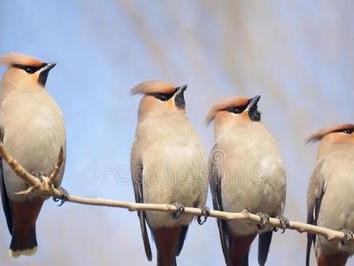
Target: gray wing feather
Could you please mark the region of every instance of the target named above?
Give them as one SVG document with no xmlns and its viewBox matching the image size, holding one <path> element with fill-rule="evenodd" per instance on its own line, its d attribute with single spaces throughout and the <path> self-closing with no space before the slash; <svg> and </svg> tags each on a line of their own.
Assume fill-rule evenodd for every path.
<svg viewBox="0 0 354 266">
<path fill-rule="evenodd" d="M 308 190 L 307 201 L 307 223 L 317 225 L 317 222 L 323 196 L 325 191 L 324 188 L 324 179 L 321 173 L 322 168 L 324 161 L 320 161 L 316 166 L 312 175 L 310 179 Z M 315 244 L 315 235 L 307 232 L 307 238 L 306 261 L 306 266 L 310 266 L 310 253 L 312 244 Z"/>
<path fill-rule="evenodd" d="M 135 145 L 133 145 L 133 147 L 131 157 L 131 171 L 132 181 L 134 189 L 135 201 L 138 203 L 143 203 L 143 175 L 142 177 L 143 170 L 143 166 L 135 149 Z M 146 224 L 146 215 L 144 211 L 138 211 L 138 215 L 140 224 L 141 231 L 144 244 L 144 247 L 147 258 L 150 262 L 152 259 L 152 254 Z"/>
<path fill-rule="evenodd" d="M 211 190 L 212 195 L 213 209 L 223 211 L 221 192 L 221 176 L 220 172 L 218 168 L 217 162 L 214 162 L 212 156 L 209 161 L 209 182 Z M 230 253 L 229 248 L 229 238 L 227 230 L 227 225 L 225 221 L 217 218 L 217 222 L 219 233 L 220 239 L 223 252 L 226 264 L 227 265 L 231 265 Z M 216 148 L 216 147 L 215 145 L 211 153 L 212 155 Z"/>
<path fill-rule="evenodd" d="M 9 199 L 7 195 L 6 187 L 5 186 L 5 182 L 3 174 L 3 162 L 1 156 L 0 159 L 0 175 L 1 179 L 0 186 L 3 209 L 6 217 L 6 220 L 9 232 L 12 234 L 12 223 L 13 225 L 12 218 L 10 208 Z"/>
<path fill-rule="evenodd" d="M 3 208 L 6 218 L 6 220 L 9 232 L 12 234 L 12 225 L 13 225 L 11 212 L 9 199 L 7 193 L 5 185 L 5 182 L 3 174 L 3 161 L 1 156 L 0 159 L 0 179 L 1 177 L 0 184 L 0 189 L 2 201 Z M 1 124 L 0 127 L 0 139 L 3 143 L 5 133 L 4 130 L 4 128 Z"/>
</svg>

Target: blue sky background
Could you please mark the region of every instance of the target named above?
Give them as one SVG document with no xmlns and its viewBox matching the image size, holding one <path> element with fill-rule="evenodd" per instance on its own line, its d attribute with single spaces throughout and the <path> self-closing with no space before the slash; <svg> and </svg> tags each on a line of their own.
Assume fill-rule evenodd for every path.
<svg viewBox="0 0 354 266">
<path fill-rule="evenodd" d="M 259 94 L 263 96 L 259 105 L 265 125 L 273 134 L 282 152 L 287 171 L 288 184 L 286 216 L 294 220 L 305 221 L 307 183 L 315 162 L 316 146 L 304 145 L 304 138 L 317 129 L 338 123 L 353 121 L 354 77 L 354 33 L 353 2 L 349 1 L 268 1 L 153 1 L 94 1 L 90 0 L 52 1 L 0 0 L 0 54 L 16 51 L 58 63 L 48 76 L 47 89 L 62 108 L 66 121 L 68 150 L 66 171 L 63 186 L 74 195 L 133 201 L 133 192 L 130 181 L 129 162 L 130 146 L 134 136 L 139 96 L 129 97 L 129 89 L 142 80 L 157 79 L 190 86 L 186 93 L 187 111 L 208 152 L 213 144 L 212 127 L 204 127 L 203 120 L 211 105 L 222 98 L 238 95 L 252 96 Z M 59 208 L 49 199 L 42 210 L 37 225 L 39 248 L 37 256 L 12 259 L 7 255 L 10 238 L 6 228 L 4 215 L 0 214 L 0 256 L 2 265 L 155 265 L 146 261 L 136 214 L 120 209 L 84 206 L 68 203 Z M 222 265 L 223 261 L 215 221 L 210 219 L 202 227 L 195 224 L 191 226 L 184 248 L 178 260 L 179 265 Z M 298 265 L 305 260 L 305 235 L 288 230 L 285 234 L 275 233 L 268 260 L 268 265 Z M 250 265 L 256 265 L 257 249 L 254 243 L 250 256 Z"/>
</svg>

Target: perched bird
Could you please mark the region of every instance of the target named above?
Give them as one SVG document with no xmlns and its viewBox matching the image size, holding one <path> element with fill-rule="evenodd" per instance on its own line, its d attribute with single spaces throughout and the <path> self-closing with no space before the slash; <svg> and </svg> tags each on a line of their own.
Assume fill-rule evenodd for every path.
<svg viewBox="0 0 354 266">
<path fill-rule="evenodd" d="M 349 238 L 354 230 L 354 199 L 352 196 L 354 192 L 354 124 L 342 124 L 321 130 L 313 134 L 308 138 L 308 142 L 313 142 L 320 141 L 316 166 L 310 179 L 308 190 L 307 205 L 308 206 L 307 219 L 308 223 L 336 230 L 342 230 L 345 234 Z M 340 266 L 345 265 L 349 256 L 353 255 L 354 251 L 354 242 L 350 242 L 334 240 L 329 241 L 324 237 L 308 233 L 308 237 L 306 257 L 306 265 L 309 265 L 310 252 L 312 244 L 314 244 L 318 266 L 329 266 L 333 265 Z"/>
<path fill-rule="evenodd" d="M 65 159 L 65 132 L 63 118 L 60 108 L 44 88 L 49 71 L 54 67 L 56 63 L 45 63 L 37 59 L 18 53 L 10 53 L 0 58 L 0 63 L 8 67 L 2 79 L 0 97 L 0 125 L 4 134 L 2 136 L 5 149 L 29 172 L 40 178 L 44 175 L 48 176 L 53 170 L 58 160 L 59 155 L 62 149 Z M 7 163 L 2 158 L 0 162 L 1 190 L 2 201 L 9 231 L 12 236 L 9 252 L 10 256 L 17 257 L 21 255 L 31 255 L 35 253 L 37 248 L 36 231 L 36 221 L 45 198 L 37 196 L 30 199 L 26 196 L 15 194 L 29 187 L 26 181 L 16 175 Z M 63 174 L 64 168 L 64 162 L 54 182 L 55 185 L 60 185 Z"/>
<path fill-rule="evenodd" d="M 286 177 L 281 157 L 274 139 L 261 123 L 261 115 L 257 107 L 260 96 L 252 98 L 237 97 L 224 100 L 212 107 L 206 118 L 206 122 L 209 123 L 214 120 L 214 130 L 216 143 L 210 154 L 209 161 L 209 179 L 212 195 L 214 209 L 231 212 L 240 212 L 244 210 L 260 214 L 263 226 L 259 226 L 238 220 L 229 221 L 217 220 L 222 248 L 227 265 L 248 265 L 248 255 L 250 246 L 257 234 L 257 228 L 260 232 L 259 241 L 258 261 L 260 265 L 264 265 L 266 261 L 272 236 L 272 228 L 266 224 L 268 218 L 282 215 L 284 210 L 286 191 Z M 286 223 L 285 218 L 281 218 L 282 222 Z"/>
<path fill-rule="evenodd" d="M 139 106 L 136 133 L 131 152 L 131 171 L 136 203 L 157 203 L 176 204 L 180 210 L 173 215 L 165 212 L 145 211 L 138 212 L 144 245 L 147 257 L 151 262 L 152 256 L 145 221 L 149 226 L 156 245 L 157 253 L 157 265 L 161 266 L 176 265 L 176 258 L 180 253 L 184 242 L 188 227 L 192 220 L 192 216 L 180 213 L 184 210 L 180 206 L 204 207 L 206 201 L 208 184 L 206 159 L 202 145 L 185 112 L 185 105 L 184 92 L 187 87 L 186 85 L 178 87 L 162 81 L 145 81 L 133 88 L 130 94 L 144 94 Z"/>
</svg>

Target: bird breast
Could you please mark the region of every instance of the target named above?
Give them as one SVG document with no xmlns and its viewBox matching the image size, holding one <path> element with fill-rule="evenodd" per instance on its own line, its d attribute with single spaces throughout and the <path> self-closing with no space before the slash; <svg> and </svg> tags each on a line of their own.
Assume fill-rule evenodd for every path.
<svg viewBox="0 0 354 266">
<path fill-rule="evenodd" d="M 282 214 L 284 209 L 285 201 L 286 179 L 282 161 L 279 152 L 271 135 L 262 127 L 258 127 L 251 130 L 235 129 L 234 134 L 228 134 L 223 137 L 218 139 L 216 149 L 222 156 L 217 163 L 221 177 L 221 188 L 222 204 L 225 211 L 235 212 L 239 212 L 245 209 L 253 213 L 260 212 L 266 213 L 273 216 Z M 255 232 L 255 226 L 250 226 L 243 222 L 233 221 L 228 223 L 231 229 L 237 234 L 247 234 Z"/>
<path fill-rule="evenodd" d="M 171 123 L 171 120 L 159 120 L 158 122 L 153 119 L 144 121 L 138 128 L 136 143 L 140 152 L 140 156 L 143 166 L 143 180 L 144 202 L 151 203 L 170 203 L 179 202 L 186 206 L 204 206 L 206 199 L 207 187 L 208 183 L 207 178 L 207 166 L 204 151 L 198 137 L 190 124 L 188 120 L 178 118 L 175 123 Z M 150 226 L 166 225 L 175 223 L 168 214 L 151 212 L 147 215 Z M 179 223 L 186 224 L 190 222 L 191 218 L 186 219 L 180 219 Z"/>
</svg>

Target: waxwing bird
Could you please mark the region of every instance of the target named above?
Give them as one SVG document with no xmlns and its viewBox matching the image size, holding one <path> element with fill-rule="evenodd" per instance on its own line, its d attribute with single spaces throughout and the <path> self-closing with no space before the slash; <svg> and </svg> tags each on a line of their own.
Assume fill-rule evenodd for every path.
<svg viewBox="0 0 354 266">
<path fill-rule="evenodd" d="M 313 142 L 320 141 L 319 145 L 317 162 L 309 182 L 307 201 L 308 210 L 307 215 L 307 221 L 308 223 L 344 232 L 347 239 L 351 237 L 354 230 L 354 197 L 353 199 L 354 190 L 354 124 L 343 124 L 320 130 L 313 134 L 308 138 L 308 142 Z M 354 251 L 354 242 L 341 241 L 335 240 L 329 241 L 324 237 L 308 233 L 308 237 L 306 257 L 306 265 L 309 266 L 310 252 L 312 244 L 314 245 L 318 266 L 341 266 L 346 264 L 348 257 L 353 255 Z"/>
<path fill-rule="evenodd" d="M 174 204 L 182 206 L 204 207 L 207 195 L 207 168 L 205 154 L 202 145 L 185 112 L 185 105 L 184 92 L 187 87 L 186 85 L 178 87 L 168 83 L 159 81 L 145 81 L 133 88 L 130 94 L 143 94 L 139 107 L 136 133 L 131 152 L 131 171 L 136 203 L 159 203 Z M 162 266 L 176 265 L 176 258 L 181 252 L 189 224 L 192 220 L 192 216 L 184 214 L 172 215 L 166 212 L 140 211 L 138 214 L 147 258 L 151 261 L 152 257 L 145 221 L 150 228 L 156 245 L 157 253 L 157 265 Z"/>
<path fill-rule="evenodd" d="M 209 179 L 212 195 L 214 209 L 229 212 L 240 212 L 244 210 L 254 213 L 262 213 L 261 217 L 264 223 L 267 218 L 283 215 L 286 193 L 286 178 L 282 160 L 275 142 L 271 135 L 261 123 L 261 116 L 257 106 L 260 96 L 252 98 L 237 97 L 224 100 L 212 107 L 206 118 L 206 124 L 214 120 L 214 130 L 216 143 L 211 151 L 209 159 Z M 265 225 L 260 228 L 255 224 L 251 224 L 240 220 L 226 221 L 217 219 L 217 222 L 221 244 L 225 259 L 227 265 L 248 265 L 248 255 L 250 246 L 257 234 L 257 229 L 260 229 L 259 240 L 258 261 L 260 265 L 264 265 L 266 261 L 272 236 L 272 229 Z M 285 225 L 286 220 L 281 218 Z"/>
<path fill-rule="evenodd" d="M 7 66 L 8 70 L 4 74 L 1 85 L 0 125 L 4 134 L 2 136 L 5 149 L 28 171 L 39 178 L 43 175 L 48 176 L 56 165 L 61 150 L 65 159 L 65 132 L 63 118 L 61 111 L 55 102 L 44 88 L 49 71 L 54 67 L 56 63 L 45 63 L 31 57 L 17 53 L 10 53 L 0 58 L 0 64 Z M 9 231 L 12 237 L 9 252 L 10 256 L 17 257 L 21 255 L 31 255 L 35 253 L 37 248 L 36 231 L 36 221 L 45 198 L 37 196 L 30 199 L 24 195 L 18 195 L 17 192 L 23 191 L 29 187 L 26 181 L 16 175 L 11 168 L 4 160 L 0 160 L 1 192 L 3 206 Z M 64 162 L 53 183 L 57 186 L 61 183 L 64 170 Z"/>
</svg>

